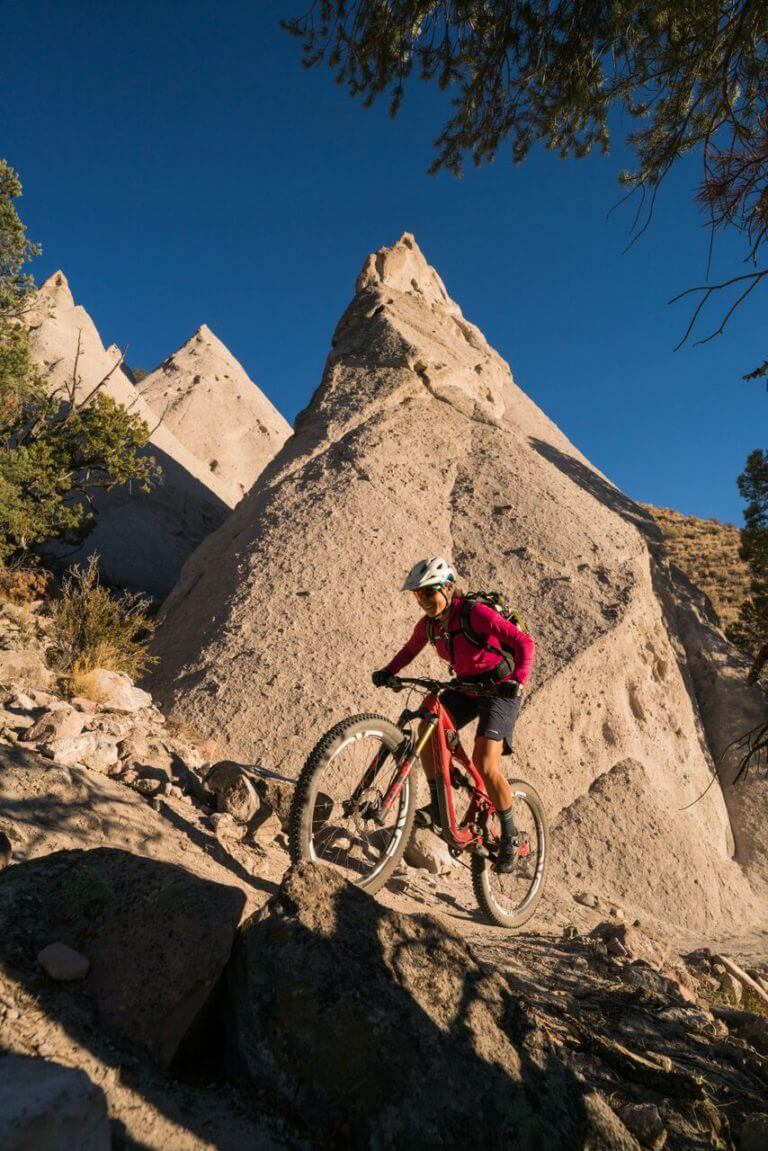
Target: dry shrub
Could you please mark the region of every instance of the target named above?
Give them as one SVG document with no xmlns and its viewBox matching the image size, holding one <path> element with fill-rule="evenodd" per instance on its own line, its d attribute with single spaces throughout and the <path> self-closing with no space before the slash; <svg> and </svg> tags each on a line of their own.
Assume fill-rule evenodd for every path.
<svg viewBox="0 0 768 1151">
<path fill-rule="evenodd" d="M 44 598 L 48 592 L 52 578 L 51 573 L 39 566 L 11 562 L 7 563 L 0 561 L 0 599 L 14 604 L 27 604 Z"/>
<path fill-rule="evenodd" d="M 661 528 L 666 554 L 710 599 L 724 630 L 738 619 L 740 606 L 749 595 L 749 575 L 747 566 L 740 556 L 740 531 L 735 525 L 721 523 L 714 519 L 702 520 L 692 516 L 686 516 L 672 509 L 660 508 L 645 505 Z"/>
<path fill-rule="evenodd" d="M 97 668 L 123 672 L 136 679 L 154 660 L 146 650 L 155 625 L 148 613 L 150 602 L 143 596 L 125 592 L 113 594 L 99 582 L 98 555 L 92 555 L 84 566 L 75 566 L 65 575 L 60 600 L 55 604 L 53 638 L 56 662 L 61 670 L 69 675 L 71 684 L 78 682 L 87 686 L 87 674 Z"/>
<path fill-rule="evenodd" d="M 67 678 L 68 693 L 70 697 L 82 697 L 97 703 L 105 703 L 109 695 L 101 685 L 95 669 L 84 671 L 79 669 L 70 673 Z"/>
</svg>

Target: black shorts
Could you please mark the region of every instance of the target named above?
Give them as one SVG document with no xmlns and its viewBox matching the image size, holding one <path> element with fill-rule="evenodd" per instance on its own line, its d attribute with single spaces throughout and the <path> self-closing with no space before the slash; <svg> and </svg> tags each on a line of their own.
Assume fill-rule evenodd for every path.
<svg viewBox="0 0 768 1151">
<path fill-rule="evenodd" d="M 508 698 L 470 696 L 462 692 L 448 689 L 441 696 L 441 703 L 448 711 L 457 729 L 461 729 L 478 717 L 477 735 L 493 740 L 504 740 L 503 754 L 512 754 L 514 729 L 522 703 L 522 697 Z"/>
</svg>

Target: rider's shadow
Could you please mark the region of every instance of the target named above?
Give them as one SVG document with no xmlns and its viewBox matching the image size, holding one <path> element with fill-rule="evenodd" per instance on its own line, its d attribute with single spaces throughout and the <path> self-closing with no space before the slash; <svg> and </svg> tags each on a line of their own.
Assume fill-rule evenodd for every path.
<svg viewBox="0 0 768 1151">
<path fill-rule="evenodd" d="M 499 973 L 483 971 L 464 940 L 428 915 L 408 916 L 387 910 L 364 892 L 307 863 L 290 871 L 279 896 L 244 927 L 231 962 L 223 1012 L 227 1025 L 227 1051 L 230 1063 L 261 1092 L 277 1093 L 291 1110 L 297 1110 L 323 1146 L 359 1148 L 464 1148 L 480 1142 L 485 1148 L 535 1148 L 542 1151 L 579 1151 L 597 1132 L 580 1083 L 556 1057 L 525 1004 Z"/>
</svg>

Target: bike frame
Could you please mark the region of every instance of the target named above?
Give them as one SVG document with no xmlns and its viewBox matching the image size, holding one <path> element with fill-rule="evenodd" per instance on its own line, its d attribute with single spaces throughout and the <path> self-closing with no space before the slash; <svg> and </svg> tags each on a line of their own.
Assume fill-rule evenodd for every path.
<svg viewBox="0 0 768 1151">
<path fill-rule="evenodd" d="M 442 706 L 439 692 L 430 692 L 416 713 L 405 711 L 400 717 L 399 726 L 417 717 L 423 720 L 424 728 L 400 767 L 382 800 L 383 809 L 389 810 L 399 794 L 418 757 L 428 741 L 432 742 L 433 758 L 436 768 L 437 792 L 444 838 L 449 845 L 459 850 L 483 843 L 483 835 L 477 828 L 487 826 L 487 817 L 495 812 L 495 808 L 486 790 L 483 778 L 462 746 L 455 726 L 447 710 Z M 472 786 L 472 798 L 461 823 L 457 823 L 452 774 L 455 764 L 469 776 Z M 376 769 L 372 764 L 369 772 Z"/>
</svg>

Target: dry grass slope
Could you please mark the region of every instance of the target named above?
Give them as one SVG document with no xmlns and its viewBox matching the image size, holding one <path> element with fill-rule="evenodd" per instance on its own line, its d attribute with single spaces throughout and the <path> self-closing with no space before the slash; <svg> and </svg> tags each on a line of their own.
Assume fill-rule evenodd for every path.
<svg viewBox="0 0 768 1151">
<path fill-rule="evenodd" d="M 712 519 L 704 519 L 684 515 L 672 509 L 646 506 L 661 528 L 670 561 L 676 564 L 710 599 L 724 629 L 738 618 L 739 609 L 749 592 L 749 575 L 746 563 L 739 558 L 740 535 L 738 527 Z"/>
</svg>

